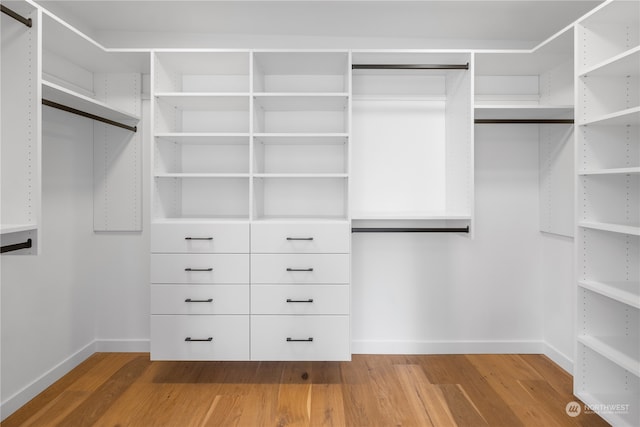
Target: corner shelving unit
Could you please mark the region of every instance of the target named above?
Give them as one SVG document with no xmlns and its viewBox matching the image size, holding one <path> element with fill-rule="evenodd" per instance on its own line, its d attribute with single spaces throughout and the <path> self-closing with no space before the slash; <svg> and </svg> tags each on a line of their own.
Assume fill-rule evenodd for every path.
<svg viewBox="0 0 640 427">
<path fill-rule="evenodd" d="M 576 152 L 577 210 L 577 334 L 574 393 L 612 425 L 640 426 L 640 276 L 640 2 L 615 0 L 607 2 L 577 23 L 577 148 Z M 618 405 L 619 410 L 607 410 L 608 405 Z"/>
<path fill-rule="evenodd" d="M 2 21 L 0 27 L 2 31 L 1 40 L 2 69 L 0 73 L 2 80 L 1 103 L 1 162 L 0 239 L 3 253 L 20 255 L 37 254 L 39 249 L 41 184 L 41 115 L 39 78 L 41 63 L 40 59 L 41 21 L 39 11 L 29 3 L 22 1 L 3 1 L 1 6 L 8 8 L 7 13 L 0 14 Z M 10 13 L 18 14 L 14 18 Z"/>
<path fill-rule="evenodd" d="M 148 72 L 148 52 L 111 52 L 48 11 L 42 10 L 42 74 L 40 82 L 43 105 L 47 110 L 43 136 L 44 141 L 57 136 L 49 134 L 48 126 L 51 120 L 58 121 L 67 120 L 65 116 L 49 113 L 49 109 L 55 109 L 93 120 L 94 182 L 94 231 L 140 231 L 142 227 L 142 133 L 137 127 L 142 117 L 142 74 Z"/>
<path fill-rule="evenodd" d="M 486 125 L 508 126 L 513 125 L 537 125 L 539 155 L 540 229 L 545 232 L 573 237 L 574 229 L 573 202 L 571 195 L 574 191 L 573 154 L 574 124 L 574 48 L 573 27 L 568 27 L 530 51 L 477 52 L 475 56 L 476 67 L 474 108 L 476 132 L 500 132 L 499 128 L 493 127 L 487 130 Z"/>
</svg>

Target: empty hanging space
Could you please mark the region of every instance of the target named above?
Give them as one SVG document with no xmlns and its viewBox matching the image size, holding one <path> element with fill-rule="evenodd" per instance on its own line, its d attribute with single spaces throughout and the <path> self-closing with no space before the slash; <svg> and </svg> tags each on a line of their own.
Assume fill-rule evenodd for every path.
<svg viewBox="0 0 640 427">
<path fill-rule="evenodd" d="M 471 58 L 468 54 L 353 52 L 352 165 L 352 216 L 354 220 L 458 220 L 464 227 L 471 220 L 473 199 L 473 161 L 471 111 L 471 72 L 467 69 Z"/>
</svg>

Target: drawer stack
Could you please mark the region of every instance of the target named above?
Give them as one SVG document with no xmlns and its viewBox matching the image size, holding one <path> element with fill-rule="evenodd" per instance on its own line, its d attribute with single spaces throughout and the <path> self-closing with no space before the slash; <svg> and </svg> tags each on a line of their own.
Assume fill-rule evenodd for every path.
<svg viewBox="0 0 640 427">
<path fill-rule="evenodd" d="M 350 304 L 350 265 L 349 261 L 350 243 L 350 229 L 348 223 L 297 222 L 293 223 L 253 223 L 251 230 L 251 360 L 350 360 L 350 324 L 349 320 Z"/>
<path fill-rule="evenodd" d="M 151 226 L 151 359 L 156 360 L 249 360 L 249 227 L 248 223 L 156 223 Z"/>
</svg>

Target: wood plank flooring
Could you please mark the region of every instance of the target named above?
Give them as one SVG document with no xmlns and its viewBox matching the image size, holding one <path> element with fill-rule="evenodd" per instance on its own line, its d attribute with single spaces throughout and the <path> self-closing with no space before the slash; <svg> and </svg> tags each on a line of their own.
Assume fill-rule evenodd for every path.
<svg viewBox="0 0 640 427">
<path fill-rule="evenodd" d="M 517 427 L 522 426 L 541 427 L 564 426 L 587 427 L 608 426 L 598 415 L 584 413 L 574 418 L 566 415 L 566 404 L 577 399 L 572 394 L 572 378 L 543 355 L 355 355 L 352 362 L 150 362 L 148 353 L 96 353 L 4 421 L 2 427 L 23 426 L 177 426 L 320 426 Z"/>
</svg>

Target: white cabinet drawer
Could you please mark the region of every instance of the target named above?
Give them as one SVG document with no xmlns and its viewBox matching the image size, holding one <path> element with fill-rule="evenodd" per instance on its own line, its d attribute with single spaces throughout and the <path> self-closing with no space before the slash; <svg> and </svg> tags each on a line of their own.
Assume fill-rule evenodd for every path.
<svg viewBox="0 0 640 427">
<path fill-rule="evenodd" d="M 348 315 L 350 310 L 349 295 L 349 285 L 303 285 L 292 284 L 288 285 L 257 285 L 252 287 L 251 294 L 251 314 L 303 314 L 307 315 L 320 314 L 339 314 Z"/>
<path fill-rule="evenodd" d="M 250 355 L 249 350 L 249 316 L 217 316 L 206 315 L 194 316 L 164 315 L 151 315 L 151 360 L 248 360 Z"/>
<path fill-rule="evenodd" d="M 157 284 L 151 286 L 151 314 L 249 314 L 249 284 L 224 285 L 203 285 L 171 284 L 161 285 Z"/>
<path fill-rule="evenodd" d="M 341 283 L 345 284 L 350 282 L 349 265 L 349 254 L 251 254 L 251 273 L 252 283 L 272 284 L 289 283 Z"/>
<path fill-rule="evenodd" d="M 169 224 L 161 223 L 151 225 L 151 252 L 158 253 L 249 253 L 249 225 L 245 223 L 199 223 Z"/>
<path fill-rule="evenodd" d="M 349 320 L 348 316 L 251 316 L 251 360 L 335 360 L 350 360 L 350 343 Z"/>
<path fill-rule="evenodd" d="M 269 224 L 265 223 L 254 223 L 251 227 L 251 253 L 349 253 L 351 232 L 349 223 L 304 223 Z"/>
<path fill-rule="evenodd" d="M 167 283 L 171 284 L 186 283 L 224 283 L 228 284 L 239 283 L 249 283 L 249 254 L 151 254 L 151 283 Z"/>
</svg>

